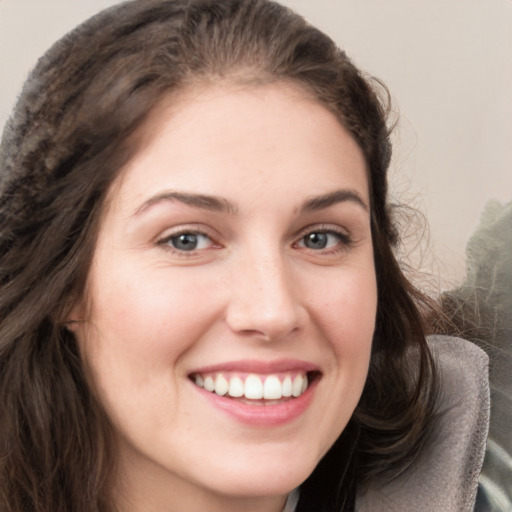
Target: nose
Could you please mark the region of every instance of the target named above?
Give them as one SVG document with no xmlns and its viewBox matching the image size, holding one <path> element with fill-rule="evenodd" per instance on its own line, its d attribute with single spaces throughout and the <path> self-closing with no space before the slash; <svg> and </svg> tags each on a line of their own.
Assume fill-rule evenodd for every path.
<svg viewBox="0 0 512 512">
<path fill-rule="evenodd" d="M 226 317 L 228 325 L 233 331 L 246 337 L 268 341 L 273 341 L 285 338 L 291 334 L 299 331 L 304 325 L 307 315 L 306 311 L 301 302 L 298 290 L 290 271 L 280 255 L 259 256 L 254 254 L 242 262 L 231 276 L 230 289 L 230 300 L 227 310 Z"/>
</svg>

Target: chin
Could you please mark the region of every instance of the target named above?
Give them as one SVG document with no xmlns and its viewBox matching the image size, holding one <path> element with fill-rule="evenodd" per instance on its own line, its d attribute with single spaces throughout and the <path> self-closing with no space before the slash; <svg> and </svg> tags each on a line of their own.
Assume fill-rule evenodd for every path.
<svg viewBox="0 0 512 512">
<path fill-rule="evenodd" d="M 241 497 L 248 496 L 262 496 L 283 495 L 287 494 L 304 482 L 314 470 L 318 461 L 303 461 L 294 454 L 288 453 L 284 456 L 263 462 L 260 458 L 248 459 L 242 467 L 236 465 L 229 467 L 225 465 L 217 470 L 210 471 L 210 475 L 214 476 L 209 485 L 220 493 Z"/>
</svg>

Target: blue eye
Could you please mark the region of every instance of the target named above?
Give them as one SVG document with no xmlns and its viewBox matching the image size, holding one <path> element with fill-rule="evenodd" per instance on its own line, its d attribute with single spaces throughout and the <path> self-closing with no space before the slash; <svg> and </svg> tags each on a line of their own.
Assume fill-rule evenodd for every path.
<svg viewBox="0 0 512 512">
<path fill-rule="evenodd" d="M 212 245 L 211 239 L 206 235 L 195 232 L 184 232 L 167 238 L 164 243 L 171 246 L 178 251 L 190 252 L 191 251 L 208 248 Z"/>
<path fill-rule="evenodd" d="M 327 246 L 329 241 L 327 233 L 310 233 L 303 238 L 304 246 L 310 249 L 325 249 Z"/>
<path fill-rule="evenodd" d="M 308 249 L 315 250 L 322 250 L 335 248 L 340 245 L 344 245 L 348 244 L 348 237 L 339 233 L 332 231 L 318 231 L 316 232 L 311 232 L 304 236 L 300 239 L 299 245 Z"/>
</svg>

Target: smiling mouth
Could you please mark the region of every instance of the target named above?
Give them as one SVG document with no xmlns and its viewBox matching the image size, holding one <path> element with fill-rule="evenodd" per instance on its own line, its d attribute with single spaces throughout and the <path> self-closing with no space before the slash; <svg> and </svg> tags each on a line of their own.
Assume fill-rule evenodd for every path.
<svg viewBox="0 0 512 512">
<path fill-rule="evenodd" d="M 300 397 L 308 388 L 314 380 L 320 377 L 320 371 L 294 371 L 285 373 L 267 374 L 258 374 L 254 373 L 242 374 L 234 372 L 214 372 L 201 374 L 197 373 L 191 375 L 189 379 L 198 387 L 214 394 L 246 403 L 252 405 L 266 405 L 277 404 Z"/>
</svg>

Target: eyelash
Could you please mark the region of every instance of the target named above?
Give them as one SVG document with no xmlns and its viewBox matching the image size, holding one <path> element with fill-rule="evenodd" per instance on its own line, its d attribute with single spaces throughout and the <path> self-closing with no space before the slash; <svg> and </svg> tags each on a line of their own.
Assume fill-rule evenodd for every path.
<svg viewBox="0 0 512 512">
<path fill-rule="evenodd" d="M 173 239 L 177 239 L 181 236 L 187 235 L 200 236 L 208 238 L 210 240 L 211 246 L 215 246 L 220 247 L 215 242 L 212 237 L 203 231 L 199 229 L 195 228 L 190 228 L 188 229 L 181 229 L 181 230 L 167 235 L 157 240 L 156 244 L 173 253 L 181 257 L 191 257 L 197 255 L 198 251 L 206 250 L 205 248 L 193 249 L 189 251 L 185 250 L 182 250 L 172 246 Z"/>
<path fill-rule="evenodd" d="M 329 235 L 334 236 L 338 239 L 338 243 L 334 247 L 316 250 L 304 246 L 300 246 L 304 249 L 315 254 L 330 255 L 334 255 L 344 251 L 351 247 L 353 245 L 353 241 L 349 234 L 341 230 L 335 229 L 331 226 L 314 226 L 305 228 L 301 233 L 294 245 L 300 244 L 305 242 L 306 237 L 313 235 Z"/>
<path fill-rule="evenodd" d="M 317 254 L 336 254 L 350 248 L 353 244 L 351 237 L 345 232 L 334 229 L 330 226 L 316 226 L 304 229 L 299 235 L 293 245 L 298 246 L 307 251 Z M 157 240 L 156 245 L 161 246 L 177 255 L 181 257 L 189 257 L 196 256 L 198 252 L 215 247 L 220 248 L 221 246 L 216 244 L 212 237 L 203 231 L 195 228 L 183 229 L 177 232 L 169 234 Z M 206 248 L 194 248 L 189 251 L 173 247 L 172 240 L 185 235 L 190 235 L 209 238 L 210 243 L 210 247 Z M 334 247 L 328 248 L 312 249 L 300 244 L 304 243 L 307 236 L 320 235 L 335 236 L 339 242 Z"/>
</svg>

